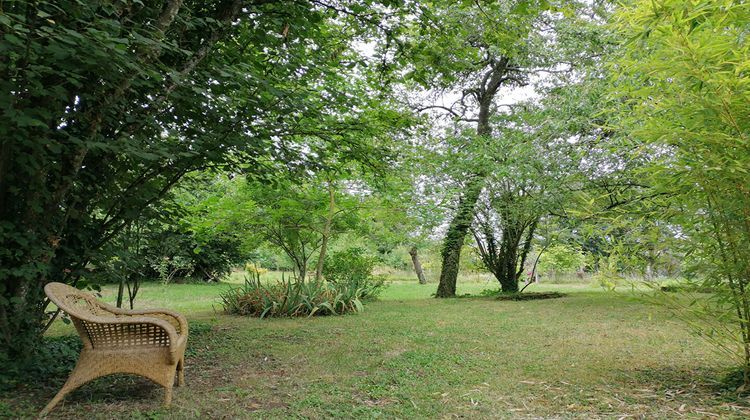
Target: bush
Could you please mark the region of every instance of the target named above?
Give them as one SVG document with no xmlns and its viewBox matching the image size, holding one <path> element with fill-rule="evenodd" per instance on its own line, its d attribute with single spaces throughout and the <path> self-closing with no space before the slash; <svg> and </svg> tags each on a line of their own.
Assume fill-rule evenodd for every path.
<svg viewBox="0 0 750 420">
<path fill-rule="evenodd" d="M 214 236 L 208 240 L 196 241 L 196 246 L 190 249 L 189 257 L 194 268 L 193 277 L 197 277 L 205 281 L 216 281 L 228 275 L 234 266 L 244 261 L 244 256 L 242 250 L 242 242 L 236 235 L 228 234 L 223 234 Z"/>
<path fill-rule="evenodd" d="M 150 266 L 143 271 L 150 270 L 157 278 L 166 283 L 176 280 L 198 279 L 204 281 L 216 281 L 230 273 L 232 267 L 244 259 L 241 251 L 241 240 L 235 236 L 228 234 L 222 234 L 209 238 L 198 239 L 190 232 L 173 231 L 175 232 L 163 232 L 153 240 L 145 250 L 146 257 L 145 262 Z"/>
<path fill-rule="evenodd" d="M 538 271 L 548 273 L 569 273 L 577 271 L 585 265 L 585 256 L 580 250 L 564 244 L 559 244 L 550 247 L 540 256 L 538 267 Z"/>
<path fill-rule="evenodd" d="M 4 353 L 0 352 L 0 366 L 4 366 L 0 371 L 0 391 L 12 389 L 21 382 L 38 381 L 42 383 L 48 383 L 56 381 L 62 382 L 69 373 L 75 366 L 82 344 L 78 336 L 46 337 L 36 343 L 27 356 L 20 359 L 11 360 Z"/>
<path fill-rule="evenodd" d="M 385 286 L 385 279 L 381 276 L 373 276 L 372 271 L 377 261 L 375 258 L 365 255 L 364 249 L 358 248 L 352 248 L 335 253 L 326 258 L 323 270 L 323 274 L 326 280 L 331 284 L 360 291 L 359 299 L 375 299 Z"/>
<path fill-rule="evenodd" d="M 131 241 L 129 237 L 118 238 L 102 251 L 92 263 L 94 270 L 87 276 L 93 281 L 100 284 L 118 282 L 121 276 L 126 275 L 139 280 L 156 279 L 164 283 L 199 281 L 216 281 L 229 274 L 234 266 L 244 261 L 245 257 L 241 249 L 242 243 L 236 235 L 223 234 L 210 238 L 198 238 L 191 232 L 175 230 L 168 230 L 154 227 L 148 231 L 139 233 L 138 241 Z M 131 242 L 137 242 L 139 247 L 132 247 Z"/>
<path fill-rule="evenodd" d="M 360 299 L 367 293 L 363 289 L 355 288 L 346 283 L 338 284 L 314 281 L 306 282 L 293 279 L 279 281 L 267 284 L 262 283 L 258 274 L 245 279 L 245 285 L 231 289 L 221 295 L 222 305 L 226 313 L 230 314 L 252 316 L 263 318 L 268 317 L 288 317 L 338 315 L 361 311 L 363 307 Z"/>
</svg>

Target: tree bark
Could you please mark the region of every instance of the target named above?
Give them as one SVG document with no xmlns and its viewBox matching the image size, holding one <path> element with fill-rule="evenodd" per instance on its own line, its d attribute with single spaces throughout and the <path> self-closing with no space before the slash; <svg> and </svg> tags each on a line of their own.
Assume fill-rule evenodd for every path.
<svg viewBox="0 0 750 420">
<path fill-rule="evenodd" d="M 418 278 L 419 284 L 426 284 L 427 282 L 426 278 L 425 278 L 421 263 L 418 257 L 418 251 L 416 246 L 413 246 L 409 251 L 417 278 Z"/>
<path fill-rule="evenodd" d="M 461 250 L 464 243 L 465 237 L 472 223 L 474 216 L 475 207 L 482 189 L 483 183 L 483 178 L 477 177 L 471 180 L 467 186 L 466 190 L 459 200 L 458 210 L 450 225 L 446 236 L 441 254 L 442 258 L 441 272 L 436 297 L 440 298 L 455 297 Z"/>
<path fill-rule="evenodd" d="M 315 280 L 319 282 L 322 278 L 323 267 L 327 251 L 327 247 L 333 221 L 335 214 L 335 191 L 332 182 L 328 181 L 329 203 L 329 211 L 325 222 L 320 251 L 316 267 Z"/>
</svg>

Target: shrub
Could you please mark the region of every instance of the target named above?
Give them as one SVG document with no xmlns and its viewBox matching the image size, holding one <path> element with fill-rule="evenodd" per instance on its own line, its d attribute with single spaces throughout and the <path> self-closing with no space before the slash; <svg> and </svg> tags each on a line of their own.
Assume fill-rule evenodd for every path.
<svg viewBox="0 0 750 420">
<path fill-rule="evenodd" d="M 198 238 L 191 232 L 175 230 L 161 230 L 157 227 L 149 231 L 140 233 L 137 249 L 131 246 L 128 237 L 119 238 L 100 253 L 92 264 L 95 268 L 90 276 L 93 281 L 102 284 L 116 282 L 125 272 L 141 280 L 150 279 L 157 279 L 163 283 L 195 281 L 217 281 L 231 272 L 232 267 L 244 261 L 245 257 L 241 248 L 242 243 L 236 235 L 222 234 L 209 238 Z"/>
<path fill-rule="evenodd" d="M 260 279 L 260 275 L 251 275 L 250 279 L 246 276 L 244 285 L 236 288 L 231 289 L 221 295 L 222 305 L 226 313 L 238 315 L 248 315 L 262 318 L 269 317 L 287 317 L 339 315 L 363 310 L 361 299 L 365 291 L 361 289 L 352 287 L 347 283 L 338 284 L 315 281 L 306 282 L 295 279 L 282 280 L 273 283 L 263 284 Z"/>
<path fill-rule="evenodd" d="M 568 273 L 577 271 L 585 265 L 585 256 L 580 250 L 565 244 L 558 244 L 548 248 L 541 256 L 539 262 L 538 271 L 549 273 Z"/>
<path fill-rule="evenodd" d="M 323 273 L 327 281 L 334 283 L 357 283 L 365 281 L 371 274 L 376 262 L 374 258 L 366 256 L 363 248 L 351 248 L 346 250 L 334 253 L 326 258 Z"/>
<path fill-rule="evenodd" d="M 0 391 L 12 389 L 20 383 L 31 381 L 38 381 L 44 383 L 48 383 L 56 381 L 63 381 L 68 374 L 75 366 L 82 344 L 78 336 L 46 337 L 36 343 L 27 356 L 19 359 L 12 360 L 0 352 L 0 366 L 4 366 L 0 371 Z"/>
<path fill-rule="evenodd" d="M 324 265 L 323 274 L 326 280 L 331 284 L 360 291 L 359 299 L 375 299 L 385 286 L 385 279 L 381 276 L 373 276 L 372 271 L 377 261 L 375 258 L 365 255 L 365 251 L 360 248 L 351 248 L 346 250 L 335 253 L 326 258 Z"/>
<path fill-rule="evenodd" d="M 204 281 L 216 281 L 230 273 L 232 267 L 244 259 L 241 250 L 241 242 L 239 238 L 230 234 L 219 234 L 209 238 L 198 238 L 191 232 L 174 231 L 176 232 L 164 232 L 154 240 L 150 244 L 146 251 L 146 259 L 151 269 L 162 282 L 169 283 L 174 279 L 181 280 L 192 278 Z"/>
</svg>

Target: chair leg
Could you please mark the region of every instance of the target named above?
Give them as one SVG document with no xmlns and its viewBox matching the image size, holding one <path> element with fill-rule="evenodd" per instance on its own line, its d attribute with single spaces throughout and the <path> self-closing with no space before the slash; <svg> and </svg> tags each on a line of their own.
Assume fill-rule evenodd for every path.
<svg viewBox="0 0 750 420">
<path fill-rule="evenodd" d="M 83 368 L 86 364 L 81 365 L 80 362 L 73 371 L 63 386 L 59 391 L 40 413 L 38 417 L 45 417 L 67 394 L 99 376 L 95 375 L 88 369 Z"/>
<path fill-rule="evenodd" d="M 165 386 L 165 397 L 164 406 L 168 408 L 171 404 L 172 398 L 173 384 L 170 383 L 169 385 Z"/>
<path fill-rule="evenodd" d="M 39 418 L 44 417 L 49 414 L 49 413 L 68 393 L 75 388 L 69 387 L 66 384 L 53 398 L 44 408 L 39 414 Z"/>
<path fill-rule="evenodd" d="M 184 355 L 180 360 L 177 365 L 177 386 L 184 386 Z"/>
<path fill-rule="evenodd" d="M 177 375 L 179 371 L 179 365 L 180 367 L 179 361 L 175 365 L 168 367 L 165 373 L 167 375 L 165 379 L 170 378 L 162 383 L 165 388 L 165 397 L 164 406 L 169 407 L 172 401 L 173 389 Z"/>
</svg>

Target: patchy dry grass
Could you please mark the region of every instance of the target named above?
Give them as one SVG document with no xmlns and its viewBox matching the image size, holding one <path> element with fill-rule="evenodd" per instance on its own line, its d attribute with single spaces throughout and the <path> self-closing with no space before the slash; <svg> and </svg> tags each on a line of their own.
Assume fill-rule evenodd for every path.
<svg viewBox="0 0 750 420">
<path fill-rule="evenodd" d="M 499 301 L 493 298 L 430 299 L 435 285 L 420 286 L 410 282 L 393 283 L 379 302 L 369 304 L 362 314 L 334 317 L 262 320 L 228 316 L 212 312 L 211 305 L 226 285 L 203 285 L 145 286 L 140 306 L 168 306 L 187 313 L 192 326 L 186 373 L 187 388 L 176 388 L 172 409 L 161 408 L 162 389 L 143 380 L 125 375 L 100 379 L 79 389 L 52 413 L 55 418 L 286 418 L 290 417 L 425 418 L 467 417 L 472 418 L 547 417 L 615 418 L 628 417 L 745 417 L 750 415 L 750 401 L 729 391 L 721 382 L 729 367 L 718 362 L 706 344 L 691 336 L 683 325 L 672 320 L 662 309 L 644 304 L 628 294 L 611 294 L 583 285 L 531 287 L 527 290 L 565 292 L 566 298 L 526 301 Z M 34 416 L 66 378 L 58 377 L 36 384 L 28 384 L 0 397 L 0 415 Z M 459 292 L 476 294 L 493 284 L 463 283 Z M 53 334 L 71 333 L 68 326 L 56 325 Z"/>
</svg>

